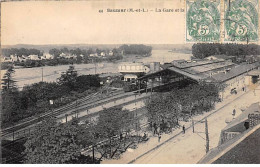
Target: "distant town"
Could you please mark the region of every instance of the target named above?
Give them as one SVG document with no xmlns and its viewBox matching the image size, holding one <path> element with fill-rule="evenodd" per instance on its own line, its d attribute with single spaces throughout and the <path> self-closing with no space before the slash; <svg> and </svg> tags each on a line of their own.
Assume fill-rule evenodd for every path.
<svg viewBox="0 0 260 167">
<path fill-rule="evenodd" d="M 152 48 L 148 46 L 142 45 L 123 45 L 118 48 L 113 48 L 112 50 L 106 49 L 100 49 L 96 48 L 95 50 L 91 48 L 87 50 L 78 48 L 74 49 L 69 49 L 65 47 L 61 49 L 55 49 L 57 48 L 50 49 L 47 53 L 43 51 L 36 49 L 17 48 L 3 49 L 2 52 L 2 69 L 6 69 L 8 65 L 13 64 L 16 66 L 20 66 L 30 68 L 30 67 L 49 66 L 68 64 L 94 63 L 101 62 L 111 62 L 122 59 L 123 55 L 127 55 L 134 54 L 144 56 L 150 56 Z"/>
</svg>

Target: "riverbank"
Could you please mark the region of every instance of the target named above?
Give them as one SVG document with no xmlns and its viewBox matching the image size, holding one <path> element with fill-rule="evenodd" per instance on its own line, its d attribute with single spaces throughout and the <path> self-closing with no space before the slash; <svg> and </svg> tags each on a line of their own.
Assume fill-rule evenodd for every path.
<svg viewBox="0 0 260 167">
<path fill-rule="evenodd" d="M 93 64 L 94 63 L 88 64 L 74 64 L 75 68 L 79 75 L 98 74 L 118 74 L 118 64 L 122 62 L 142 62 L 146 64 L 153 62 L 160 62 L 161 64 L 175 60 L 180 59 L 184 59 L 188 60 L 192 56 L 191 54 L 179 53 L 169 52 L 169 50 L 153 50 L 151 56 L 147 57 L 136 55 L 130 55 L 126 56 L 121 60 L 113 62 L 105 62 Z M 70 65 L 60 65 L 56 66 L 47 66 L 31 68 L 16 68 L 13 78 L 16 82 L 16 86 L 21 89 L 23 86 L 28 85 L 42 81 L 49 82 L 54 82 L 60 77 L 61 73 L 66 71 Z M 1 70 L 1 73 L 4 74 L 6 70 Z"/>
</svg>

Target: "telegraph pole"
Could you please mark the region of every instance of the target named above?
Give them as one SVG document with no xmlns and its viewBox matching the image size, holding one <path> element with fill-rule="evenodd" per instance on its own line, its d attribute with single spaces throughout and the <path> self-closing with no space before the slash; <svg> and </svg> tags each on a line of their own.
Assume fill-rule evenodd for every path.
<svg viewBox="0 0 260 167">
<path fill-rule="evenodd" d="M 208 129 L 208 125 L 207 118 L 205 118 L 205 128 L 206 142 L 206 153 L 208 153 L 209 149 L 209 138 Z"/>
<path fill-rule="evenodd" d="M 140 94 L 141 85 L 141 80 L 139 80 L 139 96 L 141 93 Z"/>
<path fill-rule="evenodd" d="M 92 156 L 93 160 L 93 165 L 95 162 L 95 158 L 94 149 L 94 145 L 92 145 L 92 152 L 93 158 Z"/>
<path fill-rule="evenodd" d="M 43 81 L 43 67 L 41 68 L 42 70 L 42 83 Z"/>
<path fill-rule="evenodd" d="M 65 114 L 66 120 L 66 124 L 67 122 L 67 120 L 68 114 Z"/>
<path fill-rule="evenodd" d="M 153 78 L 152 78 L 151 91 L 151 97 L 153 93 Z"/>
<path fill-rule="evenodd" d="M 192 122 L 193 134 L 195 132 L 194 127 L 194 121 L 192 117 Z"/>
<path fill-rule="evenodd" d="M 95 76 L 97 71 L 96 64 L 96 60 L 94 60 L 95 68 Z"/>
</svg>

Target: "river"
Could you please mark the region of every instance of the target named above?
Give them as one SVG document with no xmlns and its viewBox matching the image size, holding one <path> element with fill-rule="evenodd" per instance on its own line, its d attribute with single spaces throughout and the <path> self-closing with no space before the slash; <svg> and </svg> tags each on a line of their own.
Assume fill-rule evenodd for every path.
<svg viewBox="0 0 260 167">
<path fill-rule="evenodd" d="M 118 64 L 121 62 L 133 62 L 131 61 L 147 63 L 154 62 L 160 62 L 161 64 L 173 61 L 173 60 L 182 59 L 188 60 L 192 56 L 191 54 L 177 53 L 171 52 L 168 50 L 153 50 L 151 56 L 149 57 L 137 57 L 129 58 L 119 61 L 115 63 L 101 63 L 94 65 L 96 64 L 75 64 L 75 70 L 77 70 L 79 75 L 95 74 L 95 73 L 99 74 L 106 73 L 118 73 Z M 14 73 L 13 77 L 16 82 L 17 87 L 22 88 L 23 86 L 35 83 L 42 81 L 42 75 L 43 77 L 43 81 L 50 82 L 56 81 L 59 76 L 60 78 L 61 73 L 66 71 L 70 65 L 61 65 L 57 66 L 49 66 L 30 68 L 23 68 L 15 69 L 15 73 Z M 5 70 L 1 70 L 1 75 L 5 74 Z"/>
</svg>

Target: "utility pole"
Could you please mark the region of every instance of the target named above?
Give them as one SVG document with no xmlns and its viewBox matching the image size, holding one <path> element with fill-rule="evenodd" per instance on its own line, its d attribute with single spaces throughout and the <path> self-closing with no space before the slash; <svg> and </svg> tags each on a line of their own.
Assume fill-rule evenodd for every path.
<svg viewBox="0 0 260 167">
<path fill-rule="evenodd" d="M 150 80 L 152 80 L 151 87 L 151 94 L 152 96 L 153 88 L 153 78 Z"/>
<path fill-rule="evenodd" d="M 94 145 L 92 145 L 92 154 L 93 158 L 92 156 L 93 160 L 93 165 L 95 162 L 95 158 L 94 149 Z"/>
<path fill-rule="evenodd" d="M 65 114 L 66 120 L 66 124 L 67 122 L 67 120 L 68 114 Z"/>
<path fill-rule="evenodd" d="M 13 143 L 14 141 L 14 128 L 12 128 L 12 133 Z"/>
<path fill-rule="evenodd" d="M 43 81 L 43 67 L 41 68 L 42 70 L 42 83 Z"/>
<path fill-rule="evenodd" d="M 208 129 L 208 125 L 207 118 L 205 118 L 205 128 L 206 142 L 206 153 L 208 153 L 209 149 L 209 138 Z"/>
<path fill-rule="evenodd" d="M 145 87 L 146 91 L 146 95 L 147 93 L 148 80 L 147 79 L 145 83 L 146 85 L 146 89 Z"/>
<path fill-rule="evenodd" d="M 136 109 L 137 111 L 136 100 L 136 93 L 135 96 L 135 107 L 134 111 L 135 123 L 136 133 L 137 131 L 137 113 Z"/>
<path fill-rule="evenodd" d="M 139 96 L 141 93 L 140 94 L 141 85 L 141 80 L 139 80 Z"/>
<path fill-rule="evenodd" d="M 95 68 L 95 76 L 96 74 L 96 70 L 97 72 L 96 65 L 96 60 L 94 60 Z"/>
<path fill-rule="evenodd" d="M 193 134 L 195 132 L 194 127 L 194 121 L 192 117 L 192 122 Z"/>
</svg>

